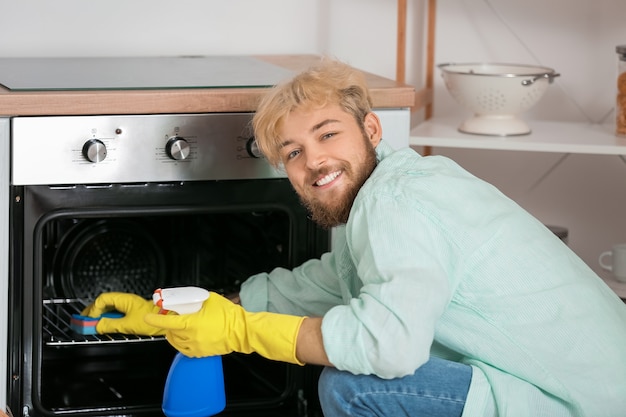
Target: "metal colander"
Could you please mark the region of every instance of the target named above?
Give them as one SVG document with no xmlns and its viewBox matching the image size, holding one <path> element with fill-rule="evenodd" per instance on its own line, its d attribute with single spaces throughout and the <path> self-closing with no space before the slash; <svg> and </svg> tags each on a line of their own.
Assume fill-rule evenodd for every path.
<svg viewBox="0 0 626 417">
<path fill-rule="evenodd" d="M 55 285 L 64 297 L 91 300 L 101 293 L 114 291 L 134 293 L 149 298 L 155 289 L 163 285 L 165 270 L 164 258 L 160 247 L 143 226 L 131 221 L 117 220 L 101 220 L 93 222 L 84 221 L 77 224 L 63 237 L 55 259 Z"/>
</svg>

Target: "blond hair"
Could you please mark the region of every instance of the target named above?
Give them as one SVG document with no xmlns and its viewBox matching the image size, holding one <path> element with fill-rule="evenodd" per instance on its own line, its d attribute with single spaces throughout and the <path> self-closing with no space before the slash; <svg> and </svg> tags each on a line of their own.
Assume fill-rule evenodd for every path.
<svg viewBox="0 0 626 417">
<path fill-rule="evenodd" d="M 289 80 L 274 87 L 260 102 L 252 122 L 258 147 L 271 164 L 277 167 L 280 163 L 280 148 L 283 141 L 279 134 L 284 120 L 291 112 L 297 109 L 310 109 L 324 107 L 328 105 L 337 104 L 345 111 L 354 116 L 362 130 L 365 117 L 371 110 L 372 102 L 363 73 L 339 61 L 328 59 L 323 59 L 317 64 Z"/>
</svg>

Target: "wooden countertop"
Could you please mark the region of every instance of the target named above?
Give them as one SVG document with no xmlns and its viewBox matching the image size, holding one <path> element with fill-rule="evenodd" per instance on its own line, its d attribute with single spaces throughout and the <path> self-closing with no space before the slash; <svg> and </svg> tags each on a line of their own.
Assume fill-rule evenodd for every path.
<svg viewBox="0 0 626 417">
<path fill-rule="evenodd" d="M 144 90 L 57 91 L 12 91 L 0 86 L 0 116 L 65 115 L 139 114 L 180 113 L 237 112 L 255 111 L 257 101 L 268 90 L 264 88 L 220 88 L 190 89 Z M 412 107 L 415 103 L 416 96 L 414 87 L 365 72 L 375 108 L 387 108 Z M 295 71 L 301 71 L 321 58 L 316 55 L 275 55 L 273 56 L 255 56 L 255 58 Z"/>
</svg>

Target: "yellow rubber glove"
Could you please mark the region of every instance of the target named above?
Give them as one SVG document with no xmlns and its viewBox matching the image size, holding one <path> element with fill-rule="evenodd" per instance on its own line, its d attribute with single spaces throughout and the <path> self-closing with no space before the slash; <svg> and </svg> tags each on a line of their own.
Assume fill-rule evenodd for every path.
<svg viewBox="0 0 626 417">
<path fill-rule="evenodd" d="M 155 305 L 152 300 L 147 300 L 140 296 L 135 294 L 117 292 L 101 293 L 95 300 L 95 301 L 84 309 L 81 314 L 85 316 L 96 318 L 107 312 L 116 310 L 126 315 L 121 318 L 104 318 L 100 319 L 96 326 L 97 333 L 119 333 L 150 336 L 165 335 L 165 330 L 158 327 L 151 326 L 144 321 L 144 317 L 150 313 L 158 314 L 161 308 Z"/>
<path fill-rule="evenodd" d="M 257 313 L 249 313 L 240 306 L 217 294 L 212 292 L 199 311 L 191 314 L 173 315 L 146 314 L 145 321 L 151 326 L 165 329 L 168 342 L 187 357 L 202 357 L 228 354 L 232 352 L 249 353 L 255 352 L 268 359 L 303 365 L 296 357 L 296 341 L 301 324 L 305 317 L 263 312 Z"/>
</svg>

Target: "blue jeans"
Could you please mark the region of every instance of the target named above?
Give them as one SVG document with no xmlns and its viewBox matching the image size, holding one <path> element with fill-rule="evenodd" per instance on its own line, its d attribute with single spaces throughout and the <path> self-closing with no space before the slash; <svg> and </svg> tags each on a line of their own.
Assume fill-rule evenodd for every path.
<svg viewBox="0 0 626 417">
<path fill-rule="evenodd" d="M 429 361 L 416 370 L 413 375 L 387 380 L 371 375 L 356 375 L 333 368 L 324 368 L 319 381 L 319 397 L 325 417 L 358 416 L 383 416 L 398 417 L 402 416 L 421 417 L 460 417 L 466 400 L 473 369 L 467 365 L 432 357 Z"/>
</svg>

